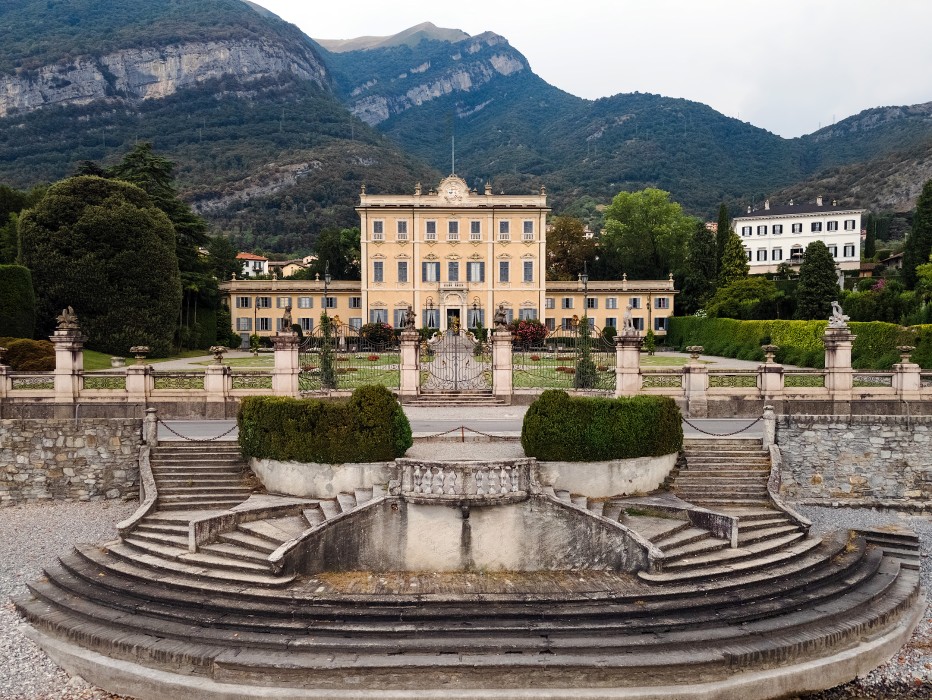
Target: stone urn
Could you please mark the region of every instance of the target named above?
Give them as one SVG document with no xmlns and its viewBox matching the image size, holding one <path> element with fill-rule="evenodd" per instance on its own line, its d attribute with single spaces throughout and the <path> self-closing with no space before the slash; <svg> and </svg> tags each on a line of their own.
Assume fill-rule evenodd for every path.
<svg viewBox="0 0 932 700">
<path fill-rule="evenodd" d="M 137 365 L 142 365 L 146 357 L 150 350 L 150 346 L 144 346 L 141 345 L 137 346 L 132 346 L 129 351 L 134 355 Z"/>
<path fill-rule="evenodd" d="M 704 351 L 704 346 L 694 345 L 686 347 L 686 351 L 690 353 L 691 360 L 696 361 L 699 359 L 699 355 Z"/>
<path fill-rule="evenodd" d="M 765 363 L 773 363 L 774 361 L 775 353 L 779 350 L 779 346 L 771 344 L 766 344 L 761 346 L 761 348 L 765 354 Z"/>
<path fill-rule="evenodd" d="M 223 365 L 223 355 L 229 351 L 228 347 L 222 346 L 210 346 L 209 351 L 214 355 L 214 360 L 217 365 Z"/>
<path fill-rule="evenodd" d="M 902 364 L 906 364 L 910 362 L 910 357 L 915 348 L 914 346 L 897 346 L 897 350 L 900 354 L 900 361 Z"/>
<path fill-rule="evenodd" d="M 110 357 L 110 363 L 112 368 L 121 368 L 126 366 L 125 358 L 116 356 Z"/>
</svg>

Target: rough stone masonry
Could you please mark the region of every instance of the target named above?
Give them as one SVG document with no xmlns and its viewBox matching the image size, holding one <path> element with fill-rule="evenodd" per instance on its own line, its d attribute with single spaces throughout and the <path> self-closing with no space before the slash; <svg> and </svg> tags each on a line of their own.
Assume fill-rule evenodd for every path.
<svg viewBox="0 0 932 700">
<path fill-rule="evenodd" d="M 932 416 L 815 416 L 785 415 L 778 419 L 777 442 L 782 454 L 782 494 L 793 499 L 804 500 L 836 500 L 883 501 L 908 499 L 918 504 L 932 499 Z"/>
<path fill-rule="evenodd" d="M 138 459 L 142 421 L 138 419 L 94 419 L 68 420 L 0 419 L 0 506 L 51 499 L 79 501 L 117 499 L 138 493 Z"/>
</svg>

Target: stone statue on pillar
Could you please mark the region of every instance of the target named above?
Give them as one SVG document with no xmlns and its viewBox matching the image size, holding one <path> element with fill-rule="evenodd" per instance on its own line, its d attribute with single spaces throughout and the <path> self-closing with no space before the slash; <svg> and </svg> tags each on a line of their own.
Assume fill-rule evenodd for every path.
<svg viewBox="0 0 932 700">
<path fill-rule="evenodd" d="M 77 316 L 72 307 L 69 304 L 56 319 L 58 323 L 57 330 L 77 330 L 79 327 Z"/>
<path fill-rule="evenodd" d="M 291 333 L 292 331 L 293 320 L 292 315 L 292 307 L 290 304 L 285 307 L 285 310 L 282 319 L 282 332 Z"/>
<path fill-rule="evenodd" d="M 500 304 L 497 309 L 493 320 L 496 330 L 505 330 L 507 326 L 506 321 L 506 315 L 504 305 Z"/>
<path fill-rule="evenodd" d="M 847 321 L 849 320 L 849 316 L 845 315 L 839 302 L 836 300 L 831 302 L 832 311 L 829 320 L 828 327 L 831 328 L 848 329 Z"/>
<path fill-rule="evenodd" d="M 634 326 L 632 315 L 632 306 L 628 304 L 623 315 L 622 331 L 621 336 L 637 336 L 637 331 Z"/>
<path fill-rule="evenodd" d="M 404 313 L 402 325 L 405 330 L 416 330 L 416 315 L 410 303 Z"/>
</svg>

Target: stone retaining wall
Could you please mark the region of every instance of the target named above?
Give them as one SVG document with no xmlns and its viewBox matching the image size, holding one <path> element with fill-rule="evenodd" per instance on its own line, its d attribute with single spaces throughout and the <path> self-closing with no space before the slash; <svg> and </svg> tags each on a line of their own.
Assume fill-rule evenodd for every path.
<svg viewBox="0 0 932 700">
<path fill-rule="evenodd" d="M 836 501 L 857 500 L 885 501 L 906 499 L 922 501 L 932 499 L 932 418 L 925 416 L 829 416 L 791 415 L 780 417 L 777 422 L 777 441 L 783 457 L 781 494 L 792 499 Z"/>
<path fill-rule="evenodd" d="M 79 501 L 114 499 L 138 495 L 138 459 L 142 421 L 135 419 L 92 419 L 68 420 L 0 419 L 0 506 L 48 499 Z"/>
</svg>

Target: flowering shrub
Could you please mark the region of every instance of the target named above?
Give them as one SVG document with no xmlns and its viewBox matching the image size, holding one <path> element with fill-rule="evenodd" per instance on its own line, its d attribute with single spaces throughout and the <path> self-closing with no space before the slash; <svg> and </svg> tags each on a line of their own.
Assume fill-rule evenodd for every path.
<svg viewBox="0 0 932 700">
<path fill-rule="evenodd" d="M 362 326 L 359 331 L 360 337 L 371 343 L 380 344 L 388 344 L 392 342 L 394 338 L 394 330 L 391 325 L 383 323 L 369 323 Z"/>
<path fill-rule="evenodd" d="M 512 321 L 509 327 L 516 342 L 528 346 L 542 343 L 549 333 L 546 326 L 537 319 Z"/>
</svg>

